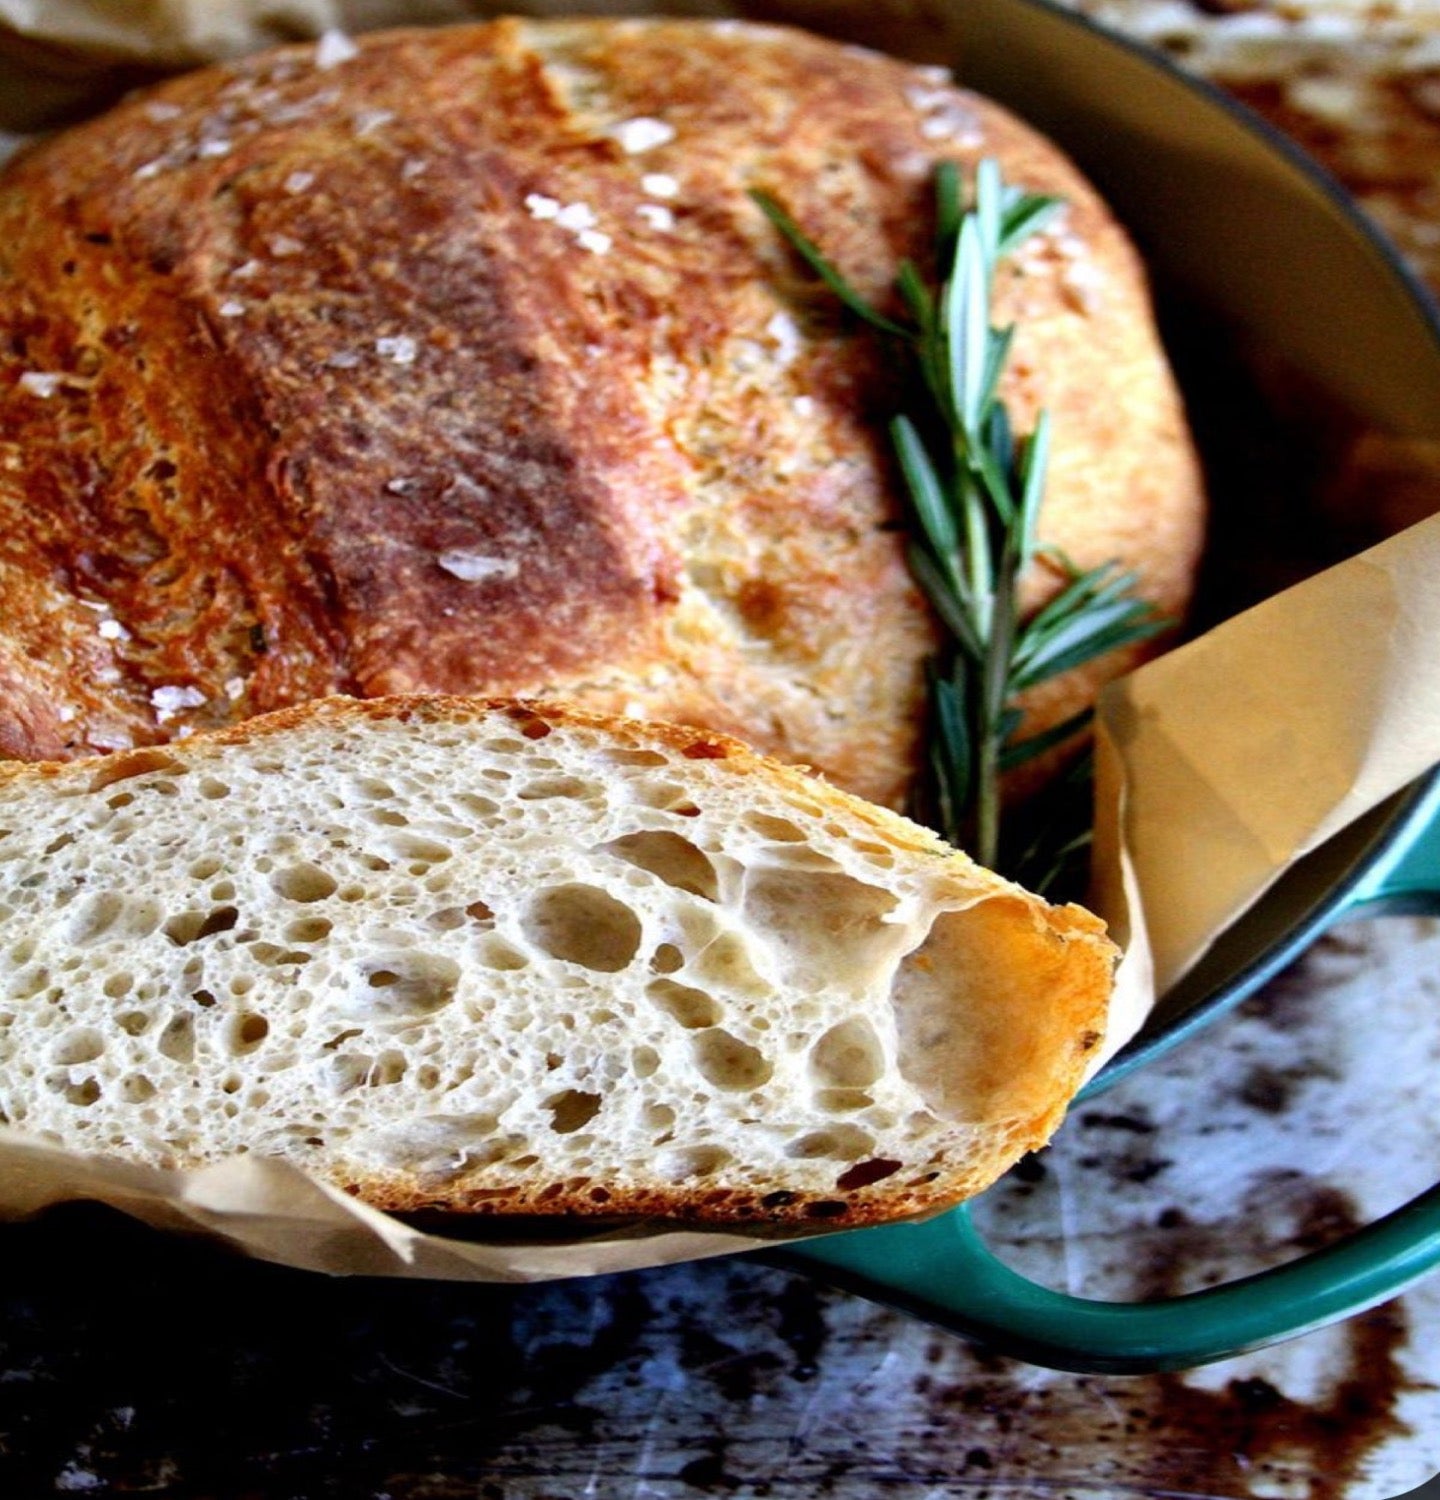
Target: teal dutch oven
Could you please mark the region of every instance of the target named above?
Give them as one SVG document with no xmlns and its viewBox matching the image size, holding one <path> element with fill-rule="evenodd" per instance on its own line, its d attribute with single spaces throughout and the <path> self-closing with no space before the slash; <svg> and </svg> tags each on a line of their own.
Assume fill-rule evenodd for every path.
<svg viewBox="0 0 1440 1500">
<path fill-rule="evenodd" d="M 1160 285 L 1178 288 L 1203 322 L 1233 331 L 1233 357 L 1297 371 L 1326 411 L 1362 429 L 1403 440 L 1440 441 L 1440 317 L 1428 294 L 1339 188 L 1304 155 L 1225 95 L 1178 72 L 1162 58 L 1041 0 L 958 0 L 944 27 L 948 46 L 958 37 L 960 81 L 1007 104 L 1057 140 L 1101 188 L 1139 242 Z M 1378 1305 L 1440 1266 L 1439 1186 L 1329 1248 L 1231 1283 L 1153 1302 L 1112 1303 L 1071 1296 L 1031 1282 L 998 1261 L 980 1237 L 965 1206 L 924 1222 L 824 1236 L 767 1256 L 977 1339 L 996 1351 L 1060 1369 L 1133 1373 L 1195 1366 L 1286 1339 Z M 1440 774 L 1432 774 L 1302 861 L 1160 1003 L 1146 1028 L 1087 1088 L 1090 1098 L 1212 1023 L 1293 960 L 1336 920 L 1385 911 L 1440 911 Z M 935 39 L 917 28 L 915 54 L 935 62 Z"/>
</svg>

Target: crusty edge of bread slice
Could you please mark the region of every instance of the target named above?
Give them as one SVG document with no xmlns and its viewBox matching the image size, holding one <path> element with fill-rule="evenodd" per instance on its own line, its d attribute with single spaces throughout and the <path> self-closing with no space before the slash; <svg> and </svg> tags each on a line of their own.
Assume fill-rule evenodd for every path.
<svg viewBox="0 0 1440 1500">
<path fill-rule="evenodd" d="M 870 842 L 921 866 L 937 913 L 967 913 L 963 940 L 938 922 L 914 951 L 901 957 L 894 984 L 924 1011 L 920 1025 L 933 1029 L 950 968 L 977 956 L 996 971 L 996 994 L 957 1019 L 985 1031 L 965 1078 L 928 1077 L 928 1097 L 968 1107 L 983 1099 L 982 1118 L 965 1120 L 964 1147 L 925 1171 L 866 1178 L 866 1163 L 827 1192 L 787 1183 L 782 1171 L 765 1191 L 751 1183 L 727 1184 L 724 1172 L 694 1182 L 637 1177 L 625 1183 L 570 1172 L 498 1188 L 481 1170 L 448 1177 L 312 1154 L 296 1163 L 382 1210 L 404 1212 L 438 1209 L 472 1214 L 633 1217 L 692 1224 L 844 1227 L 928 1213 L 980 1191 L 1024 1153 L 1044 1145 L 1063 1115 L 1102 1032 L 1116 953 L 1099 919 L 1077 906 L 1053 906 L 980 867 L 913 822 L 838 790 L 804 769 L 775 762 L 723 734 L 589 713 L 562 703 L 426 696 L 373 699 L 322 699 L 185 741 L 80 762 L 0 765 L 0 801 L 84 790 L 101 792 L 120 783 L 223 768 L 238 755 L 279 752 L 264 774 L 287 776 L 284 756 L 319 736 L 398 730 L 418 737 L 498 721 L 539 742 L 556 730 L 572 731 L 628 753 L 653 754 L 708 768 L 702 773 L 818 809 L 837 836 Z M 909 1056 L 924 1073 L 926 1053 L 918 1041 Z"/>
</svg>

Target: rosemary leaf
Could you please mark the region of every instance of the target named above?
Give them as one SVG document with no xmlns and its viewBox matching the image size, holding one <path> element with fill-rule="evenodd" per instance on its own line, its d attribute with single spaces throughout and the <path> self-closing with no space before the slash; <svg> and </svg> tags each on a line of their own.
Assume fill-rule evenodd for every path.
<svg viewBox="0 0 1440 1500">
<path fill-rule="evenodd" d="M 1003 412 L 1004 408 L 995 404 L 1000 380 L 1008 360 L 1015 331 L 1013 324 L 992 335 L 986 354 L 983 377 L 981 409 L 996 412 Z"/>
<path fill-rule="evenodd" d="M 1033 559 L 1038 518 L 1044 487 L 1044 478 L 1048 461 L 1051 425 L 1048 412 L 1042 411 L 1038 414 L 1035 428 L 1024 446 L 1019 472 L 1021 496 L 1019 509 L 1020 565 L 1023 572 Z"/>
<path fill-rule="evenodd" d="M 1027 239 L 1044 228 L 1057 217 L 1064 206 L 1063 201 L 1057 198 L 1021 192 L 1006 211 L 997 250 L 1000 257 L 1010 254 Z"/>
<path fill-rule="evenodd" d="M 915 264 L 907 259 L 901 265 L 897 278 L 897 287 L 910 312 L 920 329 L 929 330 L 936 319 L 936 307 L 934 297 Z"/>
<path fill-rule="evenodd" d="M 936 218 L 936 263 L 943 263 L 951 257 L 963 213 L 963 189 L 958 168 L 954 162 L 944 161 L 937 166 L 935 176 Z"/>
<path fill-rule="evenodd" d="M 985 259 L 986 273 L 985 295 L 988 302 L 993 271 L 998 258 L 1006 206 L 1003 180 L 997 161 L 987 158 L 978 164 L 975 181 L 973 213 Z"/>
<path fill-rule="evenodd" d="M 959 437 L 966 441 L 977 432 L 981 417 L 989 343 L 989 278 L 978 222 L 969 215 L 962 221 L 952 276 L 942 292 L 943 325 L 948 358 L 949 382 L 956 410 L 949 414 Z"/>
<path fill-rule="evenodd" d="M 1015 679 L 1016 689 L 1022 689 L 1063 674 L 1122 647 L 1147 640 L 1167 628 L 1169 623 L 1146 616 L 1142 618 L 1138 609 L 1135 615 L 1117 623 L 1108 629 L 1094 631 L 1086 638 L 1077 640 L 1070 650 L 1063 653 L 1046 655 L 1043 660 Z"/>
<path fill-rule="evenodd" d="M 1001 771 L 1013 770 L 1044 753 L 1061 745 L 1085 728 L 1093 718 L 1094 710 L 1088 706 L 1075 714 L 1045 730 L 1024 738 L 1009 737 L 1001 756 Z"/>
<path fill-rule="evenodd" d="M 958 534 L 953 513 L 948 504 L 943 484 L 912 421 L 903 414 L 893 419 L 891 425 L 892 439 L 914 508 L 930 550 L 943 570 L 956 555 L 958 548 Z"/>
<path fill-rule="evenodd" d="M 942 622 L 962 646 L 964 656 L 973 661 L 979 660 L 984 651 L 983 637 L 976 631 L 974 620 L 975 608 L 967 593 L 968 586 L 963 578 L 951 582 L 942 573 L 939 565 L 921 546 L 913 545 L 906 550 L 910 568 Z"/>
<path fill-rule="evenodd" d="M 927 667 L 930 713 L 927 750 L 928 783 L 917 796 L 942 835 L 1040 891 L 1074 870 L 1088 842 L 1088 756 L 1016 812 L 1014 830 L 1001 836 L 1001 775 L 1077 739 L 1091 720 L 1089 709 L 1034 734 L 1023 735 L 1018 693 L 1121 647 L 1141 641 L 1168 627 L 1135 592 L 1137 578 L 1113 562 L 1083 572 L 1036 540 L 1051 442 L 1050 418 L 1042 411 L 1029 435 L 1015 435 L 1001 392 L 1016 330 L 992 327 L 992 294 L 998 264 L 1063 210 L 1061 200 L 1007 184 L 996 161 L 979 163 L 968 208 L 957 166 L 941 162 L 935 172 L 934 277 L 907 259 L 898 270 L 895 292 L 910 322 L 898 322 L 863 299 L 780 206 L 761 192 L 752 195 L 801 258 L 848 309 L 907 350 L 913 362 L 910 394 L 889 428 L 912 513 L 909 565 L 949 637 L 945 649 Z M 1026 616 L 1019 609 L 1020 578 L 1041 553 L 1056 561 L 1064 580 L 1056 595 Z"/>
<path fill-rule="evenodd" d="M 771 196 L 753 190 L 750 196 L 787 238 L 795 249 L 821 280 L 850 311 L 881 331 L 904 337 L 908 331 L 877 312 L 864 298 L 823 255 L 782 207 Z"/>
</svg>

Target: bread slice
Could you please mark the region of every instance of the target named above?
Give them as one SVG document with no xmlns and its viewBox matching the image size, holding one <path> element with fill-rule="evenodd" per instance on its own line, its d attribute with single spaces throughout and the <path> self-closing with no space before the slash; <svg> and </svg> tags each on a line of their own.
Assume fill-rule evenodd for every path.
<svg viewBox="0 0 1440 1500">
<path fill-rule="evenodd" d="M 505 1214 L 638 1215 L 697 1223 L 868 1223 L 939 1207 L 977 1191 L 1053 1131 L 1102 1030 L 1114 954 L 1098 920 L 1077 907 L 1055 908 L 980 868 L 921 828 L 720 736 L 512 700 L 327 699 L 183 742 L 95 760 L 0 767 L 0 1111 L 11 1126 L 73 1150 L 184 1168 L 247 1152 L 281 1157 L 381 1208 Z"/>
<path fill-rule="evenodd" d="M 779 27 L 592 18 L 391 31 L 356 38 L 352 56 L 307 44 L 178 77 L 36 147 L 0 173 L 0 535 L 0 754 L 47 760 L 155 743 L 325 694 L 470 693 L 565 697 L 591 709 L 703 725 L 822 771 L 848 789 L 898 807 L 914 772 L 935 623 L 907 568 L 886 422 L 896 403 L 894 355 L 841 315 L 747 194 L 754 187 L 776 196 L 865 294 L 883 299 L 903 258 L 929 259 L 935 163 L 997 157 L 1013 182 L 1067 199 L 1065 222 L 1031 242 L 998 276 L 996 323 L 1018 325 L 1007 395 L 1023 429 L 1044 404 L 1056 424 L 1042 535 L 1085 567 L 1120 557 L 1166 615 L 1183 611 L 1200 542 L 1200 480 L 1134 251 L 1098 197 L 1053 145 L 940 72 Z M 1136 655 L 1121 652 L 1042 692 L 1030 728 L 1068 717 Z M 1042 559 L 1027 586 L 1036 600 L 1060 581 Z"/>
</svg>

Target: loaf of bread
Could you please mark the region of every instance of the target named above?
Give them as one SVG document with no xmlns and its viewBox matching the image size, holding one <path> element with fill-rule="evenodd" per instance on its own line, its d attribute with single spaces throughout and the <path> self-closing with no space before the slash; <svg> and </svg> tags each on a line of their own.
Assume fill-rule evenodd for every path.
<svg viewBox="0 0 1440 1500">
<path fill-rule="evenodd" d="M 939 1207 L 976 1191 L 1052 1132 L 1102 1031 L 1114 953 L 1097 920 L 1077 907 L 1055 908 L 983 870 L 917 826 L 723 737 L 541 704 L 422 697 L 322 700 L 185 742 L 77 762 L 0 767 L 0 1113 L 13 1128 L 71 1149 L 166 1167 L 190 1167 L 248 1152 L 283 1158 L 385 1209 L 652 1217 L 694 1223 L 869 1223 Z"/>
<path fill-rule="evenodd" d="M 779 28 L 743 24 L 592 20 L 405 30 L 286 48 L 168 81 L 20 156 L 0 179 L 0 754 L 48 760 L 149 745 L 328 693 L 451 692 L 562 696 L 602 712 L 658 717 L 731 733 L 877 800 L 897 805 L 912 774 L 934 624 L 905 567 L 885 424 L 896 398 L 891 362 L 876 340 L 837 312 L 747 195 L 753 187 L 776 196 L 866 294 L 883 297 L 903 256 L 925 253 L 935 162 L 997 156 L 1012 181 L 1068 200 L 1066 220 L 1033 242 L 1000 278 L 998 319 L 1019 325 L 1009 397 L 1023 427 L 1042 403 L 1055 417 L 1054 460 L 1041 533 L 1084 566 L 1121 558 L 1163 612 L 1183 610 L 1200 539 L 1201 489 L 1176 392 L 1155 335 L 1137 257 L 1097 197 L 1056 150 L 1009 115 L 931 70 Z M 1069 712 L 1133 651 L 1047 692 L 1033 725 Z M 1029 583 L 1032 600 L 1056 585 L 1042 563 Z"/>
</svg>

